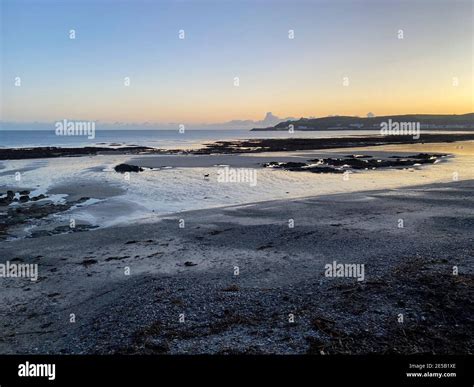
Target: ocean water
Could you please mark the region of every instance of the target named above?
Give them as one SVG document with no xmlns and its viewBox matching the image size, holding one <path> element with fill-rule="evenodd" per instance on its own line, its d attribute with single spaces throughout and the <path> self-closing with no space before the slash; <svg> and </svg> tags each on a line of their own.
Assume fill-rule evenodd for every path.
<svg viewBox="0 0 474 387">
<path fill-rule="evenodd" d="M 90 139 L 86 136 L 57 136 L 54 130 L 0 130 L 0 148 L 39 147 L 49 146 L 68 147 L 99 146 L 108 146 L 118 144 L 123 146 L 128 145 L 136 145 L 167 149 L 174 148 L 193 148 L 208 142 L 223 140 L 262 138 L 319 138 L 341 136 L 370 135 L 378 135 L 378 131 L 339 131 L 297 132 L 290 134 L 286 131 L 254 132 L 247 130 L 186 130 L 183 134 L 176 130 L 95 130 L 95 139 Z"/>
</svg>

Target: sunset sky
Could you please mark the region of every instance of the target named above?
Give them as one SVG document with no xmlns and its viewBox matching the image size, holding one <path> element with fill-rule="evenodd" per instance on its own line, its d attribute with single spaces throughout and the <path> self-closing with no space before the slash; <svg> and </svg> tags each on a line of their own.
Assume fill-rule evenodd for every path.
<svg viewBox="0 0 474 387">
<path fill-rule="evenodd" d="M 473 111 L 473 17 L 471 1 L 301 1 L 105 1 L 41 1 L 1 0 L 2 6 L 2 121 L 47 122 L 66 118 L 112 122 L 212 123 L 240 119 L 261 119 L 268 110 L 281 117 L 348 115 L 420 113 L 465 113 Z M 70 29 L 75 29 L 76 39 L 69 39 Z M 15 77 L 21 77 L 21 87 L 15 86 Z M 289 29 L 294 30 L 294 39 L 287 38 Z M 184 30 L 186 39 L 179 39 L 179 30 Z M 130 86 L 124 86 L 124 77 L 130 77 Z M 343 77 L 349 77 L 349 86 L 343 86 Z M 239 77 L 240 85 L 234 87 L 234 77 Z M 398 30 L 403 30 L 404 38 L 398 39 Z"/>
</svg>

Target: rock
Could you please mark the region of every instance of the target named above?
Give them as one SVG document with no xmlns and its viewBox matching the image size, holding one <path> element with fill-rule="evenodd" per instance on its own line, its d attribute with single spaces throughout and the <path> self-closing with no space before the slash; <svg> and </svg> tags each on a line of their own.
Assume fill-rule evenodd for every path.
<svg viewBox="0 0 474 387">
<path fill-rule="evenodd" d="M 30 193 L 30 191 L 28 190 L 22 190 L 24 191 L 20 191 L 19 194 L 22 195 L 29 195 Z"/>
<path fill-rule="evenodd" d="M 436 154 L 431 154 L 421 153 L 419 154 L 405 157 L 397 156 L 391 156 L 386 159 L 372 159 L 372 156 L 364 155 L 349 155 L 343 158 L 324 158 L 307 160 L 313 164 L 298 162 L 281 162 L 273 161 L 262 165 L 265 167 L 279 168 L 289 171 L 300 171 L 316 173 L 344 173 L 347 169 L 364 170 L 384 168 L 396 168 L 418 166 L 425 164 L 433 164 L 444 155 Z"/>
<path fill-rule="evenodd" d="M 118 164 L 120 165 L 115 166 L 114 170 L 117 172 L 121 173 L 130 172 L 139 172 L 143 171 L 143 168 L 137 166 L 126 164 Z"/>
<path fill-rule="evenodd" d="M 30 200 L 29 196 L 27 195 L 23 195 L 22 197 L 21 195 L 19 199 L 20 203 L 24 203 Z"/>
<path fill-rule="evenodd" d="M 65 157 L 71 156 L 90 155 L 95 155 L 102 152 L 121 154 L 125 153 L 130 154 L 141 154 L 145 152 L 154 153 L 156 149 L 142 146 L 132 146 L 134 145 L 117 148 L 90 146 L 75 148 L 47 147 L 21 148 L 13 148 L 15 149 L 6 148 L 0 149 L 0 160 L 7 160 L 29 159 L 42 158 Z"/>
<path fill-rule="evenodd" d="M 187 261 L 183 264 L 188 267 L 194 266 L 198 265 L 197 264 L 191 261 Z"/>
<path fill-rule="evenodd" d="M 31 201 L 37 201 L 42 199 L 47 198 L 47 196 L 43 194 L 41 194 L 37 196 L 31 198 Z"/>
<path fill-rule="evenodd" d="M 7 197 L 13 200 L 13 199 L 15 195 L 15 193 L 13 191 L 9 190 L 7 192 Z"/>
<path fill-rule="evenodd" d="M 300 168 L 305 166 L 308 164 L 301 162 L 280 162 L 282 163 L 276 162 L 275 162 L 264 163 L 264 167 L 278 167 L 284 169 L 296 168 Z"/>
</svg>

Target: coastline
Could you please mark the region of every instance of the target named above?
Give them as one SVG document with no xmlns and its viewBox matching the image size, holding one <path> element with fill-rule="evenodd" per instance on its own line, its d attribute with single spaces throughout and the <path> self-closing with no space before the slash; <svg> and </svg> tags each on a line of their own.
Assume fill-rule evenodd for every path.
<svg viewBox="0 0 474 387">
<path fill-rule="evenodd" d="M 0 241 L 0 255 L 8 262 L 39 265 L 37 282 L 24 278 L 3 278 L 2 334 L 0 352 L 7 354 L 401 354 L 470 354 L 474 349 L 470 328 L 474 278 L 473 236 L 474 226 L 474 141 L 376 145 L 297 151 L 276 151 L 235 154 L 141 154 L 133 153 L 4 161 L 0 176 L 11 178 L 14 171 L 22 171 L 24 180 L 12 187 L 3 184 L 2 188 L 31 189 L 31 198 L 44 193 L 48 198 L 12 207 L 20 210 L 18 228 L 37 216 L 46 222 L 28 237 Z M 337 173 L 320 174 L 264 168 L 267 162 L 302 162 L 317 158 L 336 159 L 358 154 L 382 160 L 419 154 L 438 154 L 438 163 L 408 167 L 355 171 L 346 182 Z M 222 165 L 259 169 L 259 187 L 230 186 L 219 192 L 215 180 L 202 177 Z M 365 265 L 365 279 L 325 277 L 325 266 L 335 263 Z M 114 171 L 113 166 L 125 162 L 145 168 L 124 184 L 123 175 Z M 121 222 L 99 227 L 92 221 L 112 215 Z M 72 216 L 78 221 L 73 231 L 67 224 Z M 182 204 L 185 210 L 171 211 Z M 459 275 L 452 275 L 455 266 L 459 269 Z"/>
<path fill-rule="evenodd" d="M 474 141 L 422 144 L 403 144 L 302 151 L 199 155 L 187 154 L 126 154 L 2 161 L 0 175 L 0 217 L 2 224 L 0 239 L 23 237 L 82 231 L 90 228 L 107 227 L 133 222 L 154 222 L 160 216 L 185 211 L 283 199 L 302 198 L 336 193 L 386 189 L 449 181 L 474 179 Z M 221 183 L 218 178 L 220 170 L 227 167 L 247 169 L 255 174 L 255 186 L 248 183 Z M 124 174 L 115 172 L 113 167 L 124 163 L 143 168 L 143 172 Z M 323 164 L 304 169 L 306 165 L 314 165 L 315 159 L 335 164 L 329 168 Z M 25 203 L 20 203 L 20 192 L 29 192 Z M 68 226 L 72 218 L 79 227 L 72 229 Z M 21 181 L 16 181 L 17 172 L 21 173 Z M 9 200 L 4 194 L 9 191 L 11 195 Z M 287 165 L 298 165 L 289 169 Z"/>
<path fill-rule="evenodd" d="M 407 135 L 389 136 L 364 136 L 320 138 L 274 138 L 216 141 L 204 144 L 203 148 L 189 149 L 164 149 L 133 145 L 125 146 L 111 146 L 59 147 L 54 146 L 44 147 L 36 147 L 0 148 L 0 160 L 41 159 L 48 158 L 102 155 L 164 154 L 197 155 L 236 154 L 291 151 L 322 150 L 328 149 L 409 144 L 446 143 L 458 141 L 474 141 L 474 133 L 448 133 L 438 134 L 428 133 L 417 139 Z"/>
<path fill-rule="evenodd" d="M 472 237 L 474 229 L 474 204 L 471 193 L 474 188 L 474 180 L 416 187 L 342 194 L 187 212 L 165 217 L 157 222 L 102 229 L 86 232 L 48 236 L 2 243 L 0 249 L 2 257 L 20 262 L 39 263 L 39 279 L 36 283 L 23 278 L 9 280 L 2 289 L 4 304 L 2 312 L 3 335 L 0 345 L 1 353 L 309 353 L 317 354 L 356 353 L 410 353 L 467 354 L 474 350 L 470 333 L 473 274 Z M 362 282 L 348 278 L 326 278 L 323 265 L 334 261 L 366 264 L 366 279 Z M 398 313 L 405 313 L 405 323 L 397 323 Z M 403 229 L 396 227 L 399 217 L 406 221 Z M 178 219 L 186 219 L 186 228 L 178 228 Z M 459 266 L 459 276 L 452 276 L 452 266 Z M 295 219 L 295 229 L 288 228 L 289 218 Z M 295 315 L 295 323 L 288 322 L 288 314 Z M 240 267 L 240 275 L 234 276 L 235 266 Z M 124 275 L 124 267 L 130 268 L 130 275 Z M 75 314 L 75 323 L 70 322 L 70 313 Z M 183 312 L 185 323 L 178 322 Z M 16 324 L 20 315 L 24 323 Z"/>
</svg>

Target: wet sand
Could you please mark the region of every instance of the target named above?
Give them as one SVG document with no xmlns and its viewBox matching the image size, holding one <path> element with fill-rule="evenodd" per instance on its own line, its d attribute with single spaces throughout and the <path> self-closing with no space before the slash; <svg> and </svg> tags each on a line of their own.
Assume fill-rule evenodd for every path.
<svg viewBox="0 0 474 387">
<path fill-rule="evenodd" d="M 106 227 L 125 223 L 154 222 L 158 216 L 182 211 L 221 207 L 269 200 L 290 199 L 345 192 L 354 192 L 452 181 L 454 176 L 464 180 L 474 179 L 474 141 L 443 144 L 415 144 L 293 152 L 264 152 L 256 154 L 179 155 L 99 156 L 72 158 L 4 161 L 5 177 L 0 179 L 0 240 L 23 237 L 82 231 L 89 228 Z M 231 184 L 220 183 L 218 179 L 219 167 L 224 165 L 254 169 L 259 183 L 252 187 L 247 183 Z M 133 173 L 128 177 L 114 171 L 114 165 L 127 163 L 145 168 L 143 172 Z M 276 164 L 297 163 L 306 167 L 278 168 L 264 168 Z M 18 203 L 19 193 L 24 190 L 32 191 L 25 203 Z M 17 191 L 16 204 L 4 196 L 7 190 Z M 320 166 L 312 167 L 317 160 L 334 164 L 331 168 L 321 164 L 324 174 L 320 173 Z M 29 167 L 29 172 L 23 173 L 21 181 L 15 182 L 15 172 Z M 70 230 L 69 222 L 73 218 L 81 226 Z M 33 201 L 44 196 L 43 200 Z"/>
<path fill-rule="evenodd" d="M 1 322 L 0 353 L 316 353 L 427 353 L 466 354 L 474 351 L 472 332 L 474 261 L 473 252 L 474 218 L 473 179 L 449 183 L 274 201 L 222 208 L 186 212 L 159 218 L 155 222 L 4 242 L 0 246 L 2 260 L 39 264 L 39 280 L 1 278 Z M 332 262 L 365 264 L 365 279 L 325 277 L 325 265 Z M 458 267 L 459 275 L 453 275 L 453 265 Z M 294 219 L 294 228 L 289 227 L 289 219 Z M 184 228 L 180 228 L 180 219 L 184 219 Z M 405 227 L 399 228 L 401 218 Z"/>
</svg>

